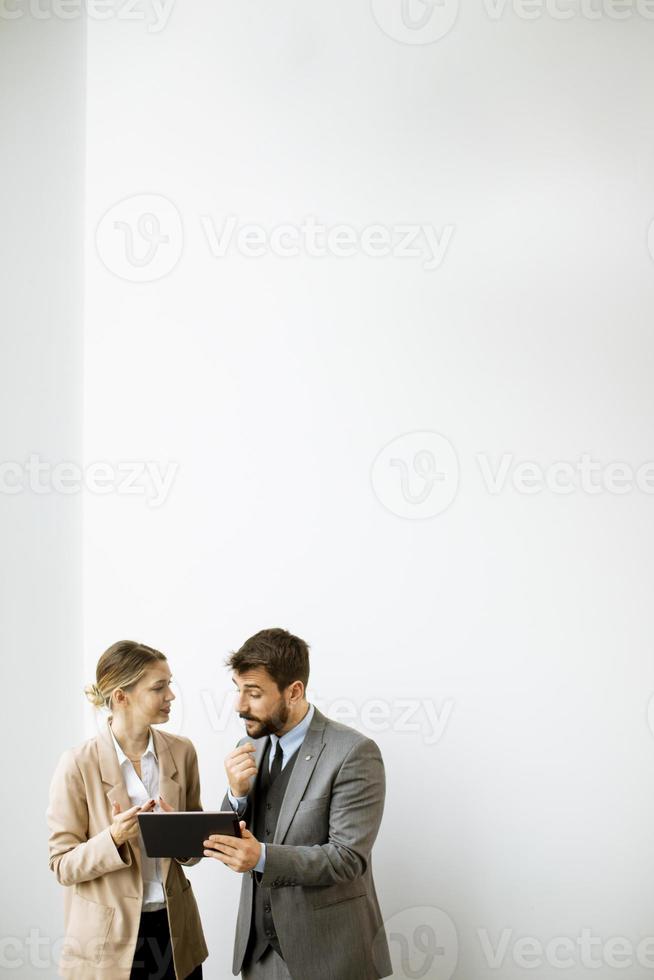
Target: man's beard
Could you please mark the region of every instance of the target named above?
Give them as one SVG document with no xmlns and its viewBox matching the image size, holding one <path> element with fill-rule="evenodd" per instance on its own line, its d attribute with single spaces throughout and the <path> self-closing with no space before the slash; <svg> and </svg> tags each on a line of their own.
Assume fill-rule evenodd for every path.
<svg viewBox="0 0 654 980">
<path fill-rule="evenodd" d="M 254 724 L 248 728 L 248 734 L 252 737 L 256 739 L 273 734 L 277 735 L 285 725 L 290 715 L 290 708 L 285 704 L 283 700 L 280 700 L 271 714 L 262 719 L 254 719 L 249 716 L 239 715 L 245 720 L 250 720 Z"/>
</svg>

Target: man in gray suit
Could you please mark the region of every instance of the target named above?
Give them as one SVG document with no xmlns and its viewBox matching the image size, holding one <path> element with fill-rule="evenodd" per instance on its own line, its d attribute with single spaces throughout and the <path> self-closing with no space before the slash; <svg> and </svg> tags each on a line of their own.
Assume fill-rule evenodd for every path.
<svg viewBox="0 0 654 980">
<path fill-rule="evenodd" d="M 225 759 L 229 790 L 222 809 L 233 808 L 241 817 L 242 839 L 217 834 L 205 842 L 205 853 L 243 875 L 232 971 L 247 980 L 378 980 L 392 973 L 387 942 L 372 875 L 371 854 L 381 821 L 385 794 L 384 766 L 377 744 L 353 729 L 328 719 L 305 699 L 309 673 L 309 651 L 306 642 L 281 629 L 268 629 L 253 636 L 227 660 L 238 690 L 237 711 L 246 724 L 247 735 Z"/>
</svg>

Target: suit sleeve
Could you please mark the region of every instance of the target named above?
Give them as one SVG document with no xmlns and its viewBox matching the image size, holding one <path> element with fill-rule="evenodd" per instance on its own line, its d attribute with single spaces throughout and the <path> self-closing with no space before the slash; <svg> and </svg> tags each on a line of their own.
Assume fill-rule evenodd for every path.
<svg viewBox="0 0 654 980">
<path fill-rule="evenodd" d="M 186 812 L 192 812 L 202 811 L 200 780 L 199 769 L 196 750 L 192 742 L 188 740 L 189 751 L 187 757 L 185 769 L 186 789 Z M 200 857 L 185 859 L 177 858 L 178 863 L 188 867 L 192 866 L 200 862 Z"/>
<path fill-rule="evenodd" d="M 93 837 L 88 837 L 88 808 L 86 791 L 82 776 L 72 752 L 67 752 L 62 757 L 57 767 L 51 784 L 47 819 L 49 830 L 49 865 L 60 884 L 67 886 L 95 879 L 103 875 L 130 866 L 132 862 L 130 849 L 124 844 L 118 849 L 111 835 L 109 826 Z"/>
<path fill-rule="evenodd" d="M 354 745 L 343 762 L 333 784 L 330 806 L 328 843 L 310 846 L 267 844 L 265 869 L 260 883 L 268 888 L 289 885 L 312 886 L 327 886 L 353 880 L 365 874 L 382 818 L 385 795 L 385 774 L 381 754 L 376 744 L 370 739 L 363 739 Z"/>
</svg>

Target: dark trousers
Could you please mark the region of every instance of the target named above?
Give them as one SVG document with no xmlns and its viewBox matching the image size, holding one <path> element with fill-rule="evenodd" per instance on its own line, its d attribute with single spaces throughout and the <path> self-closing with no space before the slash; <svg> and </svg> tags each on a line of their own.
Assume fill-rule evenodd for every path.
<svg viewBox="0 0 654 980">
<path fill-rule="evenodd" d="M 176 980 L 173 962 L 167 911 L 165 909 L 154 912 L 142 912 L 140 921 L 138 937 L 130 980 Z M 202 980 L 202 968 L 199 964 L 185 980 Z"/>
</svg>

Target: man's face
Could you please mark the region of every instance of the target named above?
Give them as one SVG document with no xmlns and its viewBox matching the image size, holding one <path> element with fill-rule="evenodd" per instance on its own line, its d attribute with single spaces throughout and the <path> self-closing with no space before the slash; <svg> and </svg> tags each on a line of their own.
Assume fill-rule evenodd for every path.
<svg viewBox="0 0 654 980">
<path fill-rule="evenodd" d="M 264 668 L 257 668 L 241 673 L 233 673 L 232 678 L 238 690 L 236 709 L 240 717 L 244 719 L 248 736 L 257 739 L 267 735 L 281 733 L 290 715 L 290 708 L 276 684 Z"/>
</svg>

